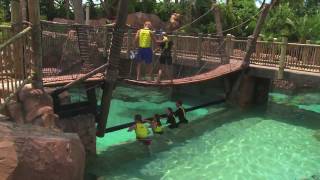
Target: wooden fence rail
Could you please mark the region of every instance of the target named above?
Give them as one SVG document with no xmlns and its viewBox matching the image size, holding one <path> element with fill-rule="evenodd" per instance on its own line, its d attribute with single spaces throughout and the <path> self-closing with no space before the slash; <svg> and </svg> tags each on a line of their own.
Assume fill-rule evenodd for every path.
<svg viewBox="0 0 320 180">
<path fill-rule="evenodd" d="M 32 65 L 32 59 L 31 52 L 32 54 L 31 45 L 31 27 L 28 27 L 21 32 L 17 34 L 11 38 L 7 41 L 0 45 L 0 110 L 4 109 L 4 105 L 10 101 L 19 90 L 21 88 L 27 83 L 31 81 L 32 73 L 31 69 Z"/>
</svg>

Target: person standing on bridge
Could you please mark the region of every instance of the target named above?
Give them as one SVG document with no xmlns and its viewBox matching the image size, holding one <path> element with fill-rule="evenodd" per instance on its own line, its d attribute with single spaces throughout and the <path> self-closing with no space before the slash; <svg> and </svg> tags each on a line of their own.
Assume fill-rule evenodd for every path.
<svg viewBox="0 0 320 180">
<path fill-rule="evenodd" d="M 152 60 L 153 56 L 152 45 L 152 40 L 155 44 L 156 40 L 154 33 L 151 30 L 152 25 L 150 21 L 146 21 L 144 24 L 144 28 L 140 29 L 137 33 L 135 38 L 136 42 L 138 42 L 139 47 L 136 59 L 137 63 L 137 80 L 140 80 L 141 78 L 141 65 L 143 61 L 146 65 L 147 69 L 147 74 L 151 80 L 152 70 Z"/>
<path fill-rule="evenodd" d="M 172 58 L 171 51 L 173 44 L 173 42 L 169 40 L 168 36 L 167 36 L 166 32 L 162 32 L 162 40 L 159 44 L 161 48 L 161 52 L 159 60 L 160 66 L 159 68 L 157 82 L 159 83 L 161 80 L 162 73 L 164 73 L 168 78 L 168 79 L 172 80 L 172 71 L 171 67 L 172 63 Z"/>
</svg>

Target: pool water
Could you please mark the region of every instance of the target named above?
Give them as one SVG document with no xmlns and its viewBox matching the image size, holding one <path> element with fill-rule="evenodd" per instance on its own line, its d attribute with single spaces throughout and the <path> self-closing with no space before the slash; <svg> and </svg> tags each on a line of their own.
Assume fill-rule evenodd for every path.
<svg viewBox="0 0 320 180">
<path fill-rule="evenodd" d="M 132 179 L 154 180 L 161 179 L 165 180 L 222 179 L 278 179 L 282 180 L 307 179 L 320 175 L 320 140 L 315 137 L 319 134 L 320 124 L 319 108 L 320 100 L 320 93 L 314 92 L 308 92 L 293 96 L 277 93 L 271 93 L 269 107 L 266 113 L 258 111 L 245 112 L 228 108 L 223 105 L 207 107 L 188 114 L 188 118 L 196 123 L 205 120 L 212 120 L 213 125 L 216 121 L 217 126 L 213 128 L 209 124 L 207 128 L 196 129 L 202 132 L 184 141 L 178 142 L 171 145 L 164 151 L 156 153 L 151 156 L 146 155 L 126 162 L 121 162 L 121 166 L 115 166 L 116 162 L 108 161 L 112 159 L 107 152 L 116 144 L 134 141 L 134 134 L 124 130 L 108 134 L 103 138 L 97 140 L 98 156 L 95 163 L 89 165 L 89 172 L 98 176 L 99 180 L 106 179 L 123 180 Z M 162 111 L 167 106 L 174 106 L 173 102 L 167 102 L 168 94 L 166 90 L 160 91 L 152 89 L 147 91 L 130 87 L 120 87 L 115 94 L 115 98 L 112 102 L 110 126 L 130 121 L 133 114 L 140 111 L 144 115 L 149 116 L 156 112 Z M 216 113 L 225 113 L 224 123 L 218 124 L 221 119 Z M 187 102 L 187 106 L 193 106 L 200 102 Z M 292 116 L 292 112 L 297 112 L 298 116 Z M 277 114 L 274 109 L 282 112 Z M 128 149 L 128 154 L 132 150 Z"/>
</svg>

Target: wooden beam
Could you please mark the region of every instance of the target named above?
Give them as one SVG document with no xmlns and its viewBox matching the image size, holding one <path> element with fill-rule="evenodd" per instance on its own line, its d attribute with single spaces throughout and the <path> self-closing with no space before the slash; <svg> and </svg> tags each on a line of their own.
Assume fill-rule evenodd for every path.
<svg viewBox="0 0 320 180">
<path fill-rule="evenodd" d="M 106 77 L 105 82 L 103 86 L 103 91 L 101 103 L 102 110 L 98 124 L 97 135 L 97 136 L 102 137 L 104 136 L 109 110 L 112 97 L 112 93 L 115 87 L 115 83 L 118 77 L 118 65 L 119 67 L 121 49 L 124 33 L 124 31 L 126 27 L 126 23 L 128 12 L 128 0 L 120 0 L 116 22 L 112 38 L 109 57 L 109 65 L 105 73 Z"/>
</svg>

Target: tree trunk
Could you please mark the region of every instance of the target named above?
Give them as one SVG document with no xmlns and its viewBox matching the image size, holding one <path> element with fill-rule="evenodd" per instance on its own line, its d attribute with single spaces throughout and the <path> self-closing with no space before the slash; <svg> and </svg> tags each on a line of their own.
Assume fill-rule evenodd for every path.
<svg viewBox="0 0 320 180">
<path fill-rule="evenodd" d="M 22 31 L 23 26 L 22 21 L 22 15 L 20 3 L 20 0 L 11 0 L 11 23 L 13 30 L 14 34 L 16 34 Z M 15 53 L 13 53 L 15 74 L 15 78 L 19 79 L 22 78 L 23 78 L 22 67 L 23 67 L 22 62 L 23 51 L 22 50 L 22 44 L 21 40 L 19 40 L 15 42 L 14 41 L 12 49 L 13 47 Z"/>
<path fill-rule="evenodd" d="M 69 0 L 64 0 L 64 7 L 66 11 L 66 18 L 69 19 L 70 19 L 70 14 L 69 10 L 70 8 L 70 4 Z"/>
<path fill-rule="evenodd" d="M 23 21 L 27 21 L 27 7 L 26 0 L 20 0 L 20 4 L 22 19 Z"/>
<path fill-rule="evenodd" d="M 105 82 L 103 86 L 103 91 L 101 103 L 102 112 L 101 113 L 98 125 L 97 136 L 102 137 L 104 136 L 104 134 L 106 127 L 107 120 L 109 112 L 110 104 L 112 96 L 112 93 L 115 87 L 115 84 L 118 77 L 118 72 L 119 72 L 118 68 L 119 64 L 121 48 L 124 34 L 124 31 L 126 23 L 128 12 L 128 0 L 120 0 L 117 16 L 116 23 L 114 29 L 113 36 L 110 49 L 109 60 L 109 65 L 105 73 Z"/>
<path fill-rule="evenodd" d="M 240 84 L 245 76 L 250 63 L 250 58 L 254 50 L 256 43 L 258 37 L 261 31 L 263 25 L 270 9 L 271 8 L 273 4 L 275 4 L 277 0 L 273 0 L 272 3 L 272 5 L 270 4 L 265 4 L 263 9 L 260 15 L 255 28 L 252 39 L 249 39 L 247 46 L 245 57 L 244 57 L 242 66 L 243 68 L 239 77 L 235 83 L 233 87 L 230 100 L 234 102 L 237 101 L 237 100 L 239 96 L 238 91 L 239 93 Z"/>
<path fill-rule="evenodd" d="M 218 5 L 215 0 L 213 3 L 213 12 L 216 26 L 216 30 L 219 41 L 219 45 L 218 52 L 221 56 L 222 54 L 222 58 L 221 60 L 223 64 L 224 64 L 228 63 L 226 57 L 225 49 L 223 45 L 224 44 L 224 40 L 222 27 L 220 11 L 219 5 Z"/>
<path fill-rule="evenodd" d="M 30 22 L 32 23 L 32 50 L 33 68 L 33 84 L 34 88 L 38 88 L 39 89 L 43 88 L 42 79 L 42 52 L 41 37 L 40 16 L 40 7 L 39 0 L 28 0 L 28 5 Z"/>
<path fill-rule="evenodd" d="M 75 18 L 75 23 L 82 24 L 86 23 L 84 21 L 84 14 L 82 4 L 82 0 L 74 0 L 72 1 L 73 3 Z"/>
</svg>

